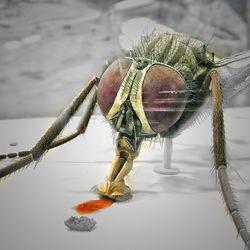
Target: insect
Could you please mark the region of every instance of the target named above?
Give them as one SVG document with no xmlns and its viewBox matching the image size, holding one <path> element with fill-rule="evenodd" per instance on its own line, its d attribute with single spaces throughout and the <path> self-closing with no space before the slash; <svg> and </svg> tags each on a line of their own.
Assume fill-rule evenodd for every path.
<svg viewBox="0 0 250 250">
<path fill-rule="evenodd" d="M 250 56 L 250 52 L 240 53 L 234 56 L 218 60 L 213 53 L 208 51 L 207 46 L 203 42 L 180 33 L 172 31 L 159 33 L 154 32 L 142 38 L 140 43 L 124 56 L 113 61 L 104 71 L 100 78 L 94 77 L 86 83 L 81 91 L 59 116 L 31 150 L 14 153 L 0 155 L 0 159 L 19 157 L 16 161 L 0 169 L 0 179 L 24 167 L 33 161 L 37 161 L 50 149 L 61 145 L 84 133 L 97 103 L 103 114 L 113 129 L 118 132 L 116 147 L 116 154 L 112 164 L 110 172 L 104 181 L 98 186 L 97 191 L 99 195 L 115 200 L 130 194 L 130 187 L 126 185 L 124 178 L 132 168 L 134 159 L 138 156 L 141 145 L 145 139 L 158 137 L 169 138 L 176 136 L 196 120 L 205 106 L 212 106 L 213 114 L 213 141 L 214 163 L 222 193 L 229 212 L 242 239 L 250 250 L 250 236 L 235 201 L 235 196 L 231 188 L 227 172 L 227 164 L 225 142 L 223 114 L 223 103 L 249 84 L 250 67 L 248 64 Z M 90 96 L 91 101 L 85 114 L 80 121 L 76 132 L 63 138 L 57 137 L 84 101 L 87 96 Z"/>
</svg>

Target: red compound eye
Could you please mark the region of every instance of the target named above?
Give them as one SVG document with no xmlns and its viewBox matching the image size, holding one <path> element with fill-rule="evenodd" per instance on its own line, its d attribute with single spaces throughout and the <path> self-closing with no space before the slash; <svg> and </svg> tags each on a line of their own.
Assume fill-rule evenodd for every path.
<svg viewBox="0 0 250 250">
<path fill-rule="evenodd" d="M 169 67 L 162 65 L 156 64 L 151 67 L 148 71 L 144 80 L 142 90 L 142 100 L 145 114 L 148 122 L 151 127 L 155 132 L 159 133 L 165 131 L 179 119 L 185 107 L 186 103 L 187 95 L 186 90 L 186 85 L 184 79 L 173 69 Z"/>
<path fill-rule="evenodd" d="M 98 87 L 97 100 L 100 108 L 104 116 L 106 116 L 111 108 L 113 104 L 118 92 L 124 78 L 130 67 L 132 63 L 132 59 L 126 58 L 120 58 L 116 60 L 106 69 L 106 70 L 103 74 L 100 80 Z"/>
</svg>

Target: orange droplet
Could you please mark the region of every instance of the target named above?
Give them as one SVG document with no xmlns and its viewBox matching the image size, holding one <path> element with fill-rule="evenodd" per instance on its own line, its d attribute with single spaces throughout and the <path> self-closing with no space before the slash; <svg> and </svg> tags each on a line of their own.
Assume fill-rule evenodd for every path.
<svg viewBox="0 0 250 250">
<path fill-rule="evenodd" d="M 80 214 L 84 214 L 93 213 L 101 209 L 111 206 L 113 203 L 113 201 L 109 200 L 92 200 L 90 201 L 78 204 L 75 208 L 76 211 Z"/>
</svg>

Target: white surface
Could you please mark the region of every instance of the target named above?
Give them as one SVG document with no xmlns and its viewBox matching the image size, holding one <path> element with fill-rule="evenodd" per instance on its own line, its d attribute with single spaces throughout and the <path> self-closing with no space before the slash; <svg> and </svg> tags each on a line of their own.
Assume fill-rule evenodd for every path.
<svg viewBox="0 0 250 250">
<path fill-rule="evenodd" d="M 92 232 L 78 233 L 67 231 L 63 221 L 76 214 L 72 207 L 79 203 L 99 197 L 90 189 L 103 180 L 113 159 L 114 153 L 113 139 L 111 130 L 102 117 L 94 117 L 85 135 L 49 152 L 33 170 L 34 165 L 0 182 L 0 205 L 1 209 L 0 218 L 0 248 L 4 250 L 44 250 L 67 249 L 154 250 L 178 250 L 182 249 L 203 250 L 244 250 L 244 245 L 241 239 L 236 239 L 237 235 L 233 223 L 226 213 L 219 190 L 215 183 L 215 174 L 210 174 L 213 167 L 211 149 L 212 138 L 210 118 L 198 125 L 186 131 L 173 141 L 173 167 L 180 168 L 180 174 L 173 176 L 163 176 L 155 173 L 152 168 L 161 163 L 163 148 L 157 142 L 149 147 L 149 142 L 144 143 L 140 155 L 135 163 L 132 171 L 127 179 L 133 190 L 133 198 L 126 202 L 114 204 L 108 208 L 89 216 L 97 221 L 96 229 Z M 249 158 L 250 146 L 249 129 L 250 123 L 249 108 L 226 110 L 226 125 L 229 162 L 240 174 L 245 181 L 245 185 L 231 169 L 230 174 L 239 198 L 239 204 L 246 218 L 250 219 L 250 181 Z M 29 149 L 54 119 L 50 118 L 0 121 L 0 153 Z M 72 131 L 80 117 L 75 117 L 67 130 Z M 19 143 L 15 148 L 8 145 L 13 142 Z M 8 163 L 4 160 L 0 166 Z"/>
</svg>

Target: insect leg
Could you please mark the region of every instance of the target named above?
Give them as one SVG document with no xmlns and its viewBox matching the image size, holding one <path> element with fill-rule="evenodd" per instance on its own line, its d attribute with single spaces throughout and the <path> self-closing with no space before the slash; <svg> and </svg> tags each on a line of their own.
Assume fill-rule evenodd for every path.
<svg viewBox="0 0 250 250">
<path fill-rule="evenodd" d="M 142 138 L 137 138 L 133 139 L 133 138 L 126 135 L 120 133 L 117 142 L 117 147 L 116 154 L 114 159 L 109 173 L 104 182 L 99 185 L 98 189 L 98 193 L 103 196 L 106 196 L 112 199 L 118 199 L 130 193 L 130 189 L 125 183 L 124 179 L 127 174 L 131 171 L 133 164 L 133 160 L 138 156 L 140 149 Z"/>
<path fill-rule="evenodd" d="M 90 101 L 87 107 L 86 111 L 84 115 L 81 119 L 77 128 L 77 131 L 69 135 L 59 139 L 55 140 L 51 143 L 47 149 L 51 149 L 61 145 L 75 138 L 79 135 L 84 133 L 88 125 L 90 119 L 95 107 L 96 103 L 97 96 L 97 92 L 95 88 L 93 88 L 92 95 L 90 98 Z M 15 153 L 0 154 L 0 160 L 2 159 L 9 158 L 22 157 L 31 154 L 31 150 L 25 150 L 27 151 L 22 151 Z"/>
<path fill-rule="evenodd" d="M 58 135 L 69 121 L 78 109 L 89 93 L 94 86 L 99 80 L 97 77 L 93 77 L 83 88 L 81 91 L 66 108 L 59 116 L 41 138 L 30 151 L 30 154 L 1 169 L 0 170 L 0 178 L 4 177 L 8 175 L 25 166 L 35 160 L 37 161 L 50 147 L 51 144 Z M 85 125 L 83 121 L 82 123 L 80 129 Z M 87 115 L 90 116 L 90 114 Z"/>
<path fill-rule="evenodd" d="M 28 155 L 32 152 L 28 150 L 24 151 L 22 151 L 15 153 L 14 152 L 5 154 L 0 154 L 0 160 L 8 158 L 12 158 L 21 157 Z"/>
<path fill-rule="evenodd" d="M 210 79 L 210 87 L 212 92 L 213 112 L 213 147 L 214 155 L 215 167 L 217 171 L 218 178 L 223 196 L 228 210 L 230 214 L 241 237 L 245 243 L 247 248 L 250 249 L 250 236 L 245 223 L 240 212 L 236 202 L 235 195 L 232 189 L 227 172 L 226 154 L 224 124 L 222 104 L 222 94 L 221 90 L 219 74 L 216 70 L 212 70 L 209 75 Z"/>
<path fill-rule="evenodd" d="M 94 111 L 96 105 L 97 99 L 97 91 L 94 87 L 93 92 L 93 93 L 90 99 L 91 99 L 89 105 L 88 103 L 87 109 L 85 113 L 81 119 L 78 125 L 76 132 L 57 140 L 55 140 L 49 145 L 48 149 L 51 149 L 61 145 L 73 139 L 79 135 L 82 134 L 84 134 L 89 123 L 91 117 Z"/>
</svg>

